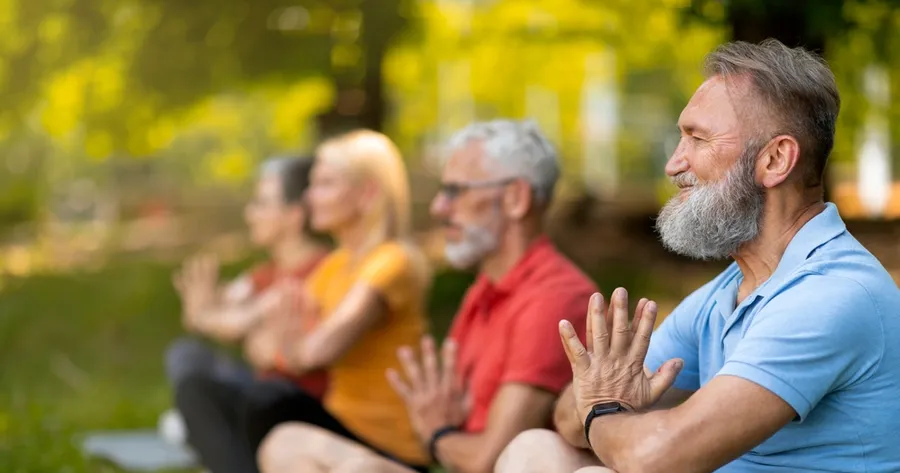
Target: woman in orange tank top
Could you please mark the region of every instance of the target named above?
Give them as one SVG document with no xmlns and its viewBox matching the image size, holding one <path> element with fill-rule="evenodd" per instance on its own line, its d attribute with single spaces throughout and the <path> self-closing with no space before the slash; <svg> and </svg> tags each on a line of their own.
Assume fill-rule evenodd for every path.
<svg viewBox="0 0 900 473">
<path fill-rule="evenodd" d="M 340 437 L 357 448 L 377 453 L 417 470 L 427 471 L 428 456 L 414 433 L 403 401 L 392 389 L 384 375 L 386 369 L 399 368 L 396 352 L 402 346 L 417 344 L 426 330 L 424 311 L 426 292 L 430 285 L 430 274 L 424 255 L 411 241 L 411 207 L 407 175 L 400 153 L 389 139 L 380 133 L 358 130 L 323 143 L 318 150 L 309 193 L 312 228 L 332 235 L 338 245 L 308 280 L 304 300 L 304 310 L 315 311 L 321 319 L 318 327 L 299 339 L 285 340 L 282 356 L 286 368 L 299 373 L 327 367 L 330 377 L 330 387 L 321 403 L 310 399 L 297 399 L 297 405 L 303 405 L 303 415 L 292 418 L 285 414 L 284 423 L 270 433 L 259 454 L 262 469 L 267 472 L 296 471 L 318 471 L 322 468 L 299 455 L 296 445 L 312 446 L 311 440 L 303 438 L 304 429 L 315 428 Z"/>
</svg>

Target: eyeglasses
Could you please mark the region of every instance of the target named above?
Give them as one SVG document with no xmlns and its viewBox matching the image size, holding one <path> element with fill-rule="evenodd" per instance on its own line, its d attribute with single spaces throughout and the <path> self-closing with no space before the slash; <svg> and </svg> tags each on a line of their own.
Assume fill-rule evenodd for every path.
<svg viewBox="0 0 900 473">
<path fill-rule="evenodd" d="M 451 201 L 455 199 L 465 192 L 472 189 L 479 189 L 504 186 L 513 182 L 518 178 L 508 178 L 504 179 L 479 181 L 448 183 L 442 183 L 439 192 Z"/>
</svg>

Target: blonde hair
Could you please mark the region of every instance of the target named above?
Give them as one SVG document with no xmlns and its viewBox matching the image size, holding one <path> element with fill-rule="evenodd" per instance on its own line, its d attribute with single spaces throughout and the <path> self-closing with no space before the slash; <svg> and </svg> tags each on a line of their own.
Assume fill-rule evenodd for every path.
<svg viewBox="0 0 900 473">
<path fill-rule="evenodd" d="M 400 151 L 388 137 L 381 133 L 365 129 L 358 129 L 326 140 L 317 149 L 316 160 L 343 167 L 354 180 L 370 180 L 378 189 L 372 208 L 362 217 L 369 236 L 362 253 L 366 253 L 381 244 L 390 241 L 397 241 L 407 245 L 413 258 L 413 263 L 422 270 L 422 277 L 427 280 L 430 274 L 423 254 L 412 241 L 412 207 L 409 182 L 405 166 Z"/>
</svg>

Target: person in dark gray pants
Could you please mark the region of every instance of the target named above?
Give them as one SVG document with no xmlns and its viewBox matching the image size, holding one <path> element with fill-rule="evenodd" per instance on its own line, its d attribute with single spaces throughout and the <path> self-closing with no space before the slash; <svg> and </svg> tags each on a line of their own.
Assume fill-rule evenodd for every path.
<svg viewBox="0 0 900 473">
<path fill-rule="evenodd" d="M 187 431 L 187 442 L 196 453 L 204 467 L 215 473 L 237 472 L 250 473 L 257 471 L 254 452 L 267 432 L 282 415 L 288 400 L 303 396 L 319 399 L 328 385 L 325 372 L 315 372 L 299 377 L 275 369 L 275 352 L 281 339 L 283 323 L 274 323 L 275 318 L 287 316 L 281 312 L 288 284 L 301 284 L 328 252 L 306 230 L 306 212 L 303 201 L 313 160 L 288 158 L 269 161 L 264 167 L 253 199 L 246 208 L 245 216 L 253 243 L 268 250 L 271 260 L 254 268 L 225 284 L 220 284 L 218 260 L 206 254 L 189 259 L 174 276 L 173 282 L 181 298 L 183 324 L 190 334 L 171 342 L 165 353 L 165 373 L 174 390 L 176 407 Z M 225 352 L 217 343 L 243 344 L 245 360 Z"/>
</svg>

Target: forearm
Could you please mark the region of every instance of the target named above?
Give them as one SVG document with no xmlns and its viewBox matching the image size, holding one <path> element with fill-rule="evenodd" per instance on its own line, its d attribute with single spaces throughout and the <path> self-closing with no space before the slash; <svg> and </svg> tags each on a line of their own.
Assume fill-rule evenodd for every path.
<svg viewBox="0 0 900 473">
<path fill-rule="evenodd" d="M 247 336 L 262 318 L 263 313 L 252 306 L 247 305 L 235 307 L 223 306 L 219 305 L 204 309 L 189 319 L 188 323 L 196 331 L 221 341 L 235 341 Z"/>
<path fill-rule="evenodd" d="M 625 413 L 605 416 L 593 420 L 590 430 L 591 449 L 604 464 L 620 473 L 640 472 L 645 473 L 677 471 L 683 471 L 685 467 L 693 471 L 699 471 L 696 465 L 679 465 L 679 460 L 684 458 L 678 454 L 677 442 L 683 442 L 685 437 L 678 434 L 675 426 L 671 420 L 673 414 L 671 410 L 659 410 L 638 414 Z"/>
<path fill-rule="evenodd" d="M 553 419 L 555 429 L 568 443 L 577 448 L 581 448 L 586 449 L 590 448 L 584 436 L 583 419 L 577 419 L 575 412 L 575 402 L 571 384 L 560 394 L 555 406 Z"/>
<path fill-rule="evenodd" d="M 444 436 L 437 442 L 435 448 L 438 461 L 449 471 L 455 473 L 490 473 L 493 469 L 495 460 L 492 450 L 485 445 L 485 439 L 483 434 L 476 434 L 457 433 Z"/>
</svg>

